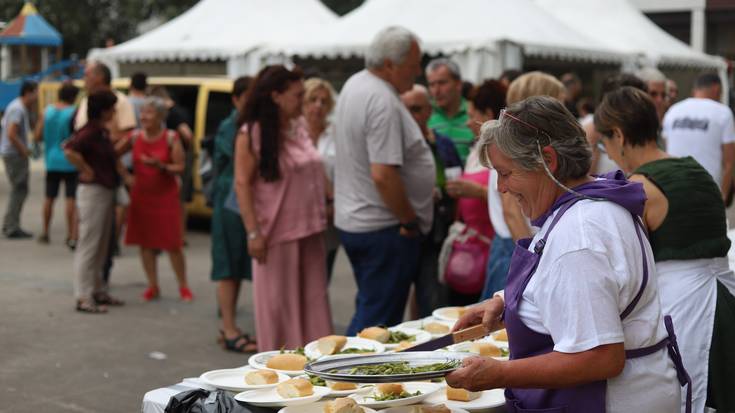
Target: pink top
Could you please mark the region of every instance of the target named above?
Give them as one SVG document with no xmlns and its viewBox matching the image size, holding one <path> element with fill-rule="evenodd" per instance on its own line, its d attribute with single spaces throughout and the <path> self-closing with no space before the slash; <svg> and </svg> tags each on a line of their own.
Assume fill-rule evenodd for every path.
<svg viewBox="0 0 735 413">
<path fill-rule="evenodd" d="M 489 238 L 494 238 L 494 231 L 488 215 L 488 208 L 487 199 L 462 197 L 458 199 L 458 215 L 460 220 L 483 235 Z M 484 168 L 481 171 L 472 173 L 465 172 L 459 179 L 468 180 L 486 186 L 489 176 L 489 170 Z"/>
<path fill-rule="evenodd" d="M 269 245 L 300 239 L 325 230 L 327 222 L 326 208 L 325 173 L 321 157 L 310 139 L 303 118 L 293 121 L 290 131 L 285 132 L 287 136 L 279 154 L 280 180 L 273 182 L 267 182 L 258 174 L 252 185 L 255 213 L 261 234 L 266 238 Z M 260 128 L 256 123 L 250 136 L 253 152 L 257 160 L 260 152 Z M 247 125 L 243 125 L 242 132 L 248 132 Z"/>
</svg>

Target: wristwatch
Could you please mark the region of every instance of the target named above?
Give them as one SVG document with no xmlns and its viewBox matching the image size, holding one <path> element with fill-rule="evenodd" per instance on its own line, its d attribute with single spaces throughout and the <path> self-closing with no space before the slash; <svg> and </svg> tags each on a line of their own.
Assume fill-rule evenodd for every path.
<svg viewBox="0 0 735 413">
<path fill-rule="evenodd" d="M 258 230 L 250 232 L 247 234 L 247 238 L 250 242 L 250 240 L 254 240 L 260 236 L 260 234 Z"/>
<path fill-rule="evenodd" d="M 419 226 L 418 219 L 417 218 L 405 223 L 400 223 L 400 227 L 410 232 L 418 232 L 419 230 Z"/>
</svg>

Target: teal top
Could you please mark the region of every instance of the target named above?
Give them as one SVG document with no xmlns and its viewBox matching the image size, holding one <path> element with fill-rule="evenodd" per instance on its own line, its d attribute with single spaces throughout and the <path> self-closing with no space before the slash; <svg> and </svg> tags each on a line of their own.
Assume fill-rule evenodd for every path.
<svg viewBox="0 0 735 413">
<path fill-rule="evenodd" d="M 707 171 L 692 157 L 662 159 L 648 163 L 638 168 L 634 173 L 645 176 L 662 191 L 668 201 L 668 212 L 661 226 L 649 234 L 650 241 L 656 261 L 701 259 L 727 256 L 731 243 L 727 236 L 726 212 L 719 188 Z"/>
<path fill-rule="evenodd" d="M 45 162 L 47 171 L 62 172 L 73 172 L 77 169 L 66 159 L 62 145 L 72 134 L 72 121 L 76 108 L 71 106 L 61 109 L 51 105 L 46 108 L 44 115 L 43 134 L 43 139 L 45 150 Z"/>
<path fill-rule="evenodd" d="M 463 164 L 465 163 L 470 152 L 475 137 L 473 132 L 467 125 L 469 117 L 467 107 L 467 101 L 462 98 L 459 111 L 453 117 L 448 117 L 444 111 L 437 107 L 433 107 L 433 112 L 428 122 L 428 127 L 435 130 L 441 134 L 447 136 L 454 142 Z"/>
<path fill-rule="evenodd" d="M 215 173 L 213 193 L 213 212 L 211 224 L 211 244 L 212 266 L 210 276 L 212 280 L 231 279 L 251 279 L 251 260 L 247 252 L 247 234 L 240 216 L 224 207 L 225 201 L 232 189 L 234 178 L 234 146 L 237 133 L 238 112 L 234 110 L 231 114 L 220 123 L 215 139 L 214 146 L 213 166 Z"/>
</svg>

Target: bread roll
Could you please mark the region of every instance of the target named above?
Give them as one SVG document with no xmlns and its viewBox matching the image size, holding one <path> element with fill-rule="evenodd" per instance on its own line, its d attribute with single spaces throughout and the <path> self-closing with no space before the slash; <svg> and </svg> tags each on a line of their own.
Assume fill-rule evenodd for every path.
<svg viewBox="0 0 735 413">
<path fill-rule="evenodd" d="M 503 341 L 507 342 L 508 340 L 507 332 L 505 329 L 501 329 L 503 330 L 500 330 L 495 334 L 494 339 L 499 341 Z"/>
<path fill-rule="evenodd" d="M 502 356 L 501 349 L 491 343 L 487 342 L 476 342 L 471 344 L 470 348 L 470 352 L 475 353 L 481 356 L 494 357 L 498 357 Z"/>
<path fill-rule="evenodd" d="M 358 406 L 354 400 L 350 398 L 339 398 L 328 402 L 324 405 L 323 412 L 326 413 L 363 413 L 364 411 L 362 407 Z"/>
<path fill-rule="evenodd" d="M 337 391 L 352 390 L 356 390 L 358 386 L 354 383 L 343 382 L 327 381 L 326 380 L 327 387 L 328 387 L 333 390 Z"/>
<path fill-rule="evenodd" d="M 413 409 L 413 413 L 451 413 L 451 410 L 443 404 L 432 406 L 415 406 Z"/>
<path fill-rule="evenodd" d="M 386 329 L 379 327 L 370 327 L 362 330 L 358 335 L 358 336 L 363 338 L 375 340 L 381 343 L 386 343 L 390 338 L 390 332 Z"/>
<path fill-rule="evenodd" d="M 457 388 L 453 388 L 447 385 L 446 392 L 446 396 L 448 400 L 450 400 L 466 402 L 474 400 L 481 396 L 481 392 L 471 392 L 464 389 Z"/>
<path fill-rule="evenodd" d="M 318 340 L 317 347 L 319 351 L 322 355 L 332 355 L 342 350 L 346 344 L 347 340 L 345 336 L 334 335 L 330 335 L 322 338 Z"/>
<path fill-rule="evenodd" d="M 457 307 L 449 310 L 447 313 L 448 316 L 454 318 L 458 319 L 462 317 L 466 311 L 466 307 Z"/>
<path fill-rule="evenodd" d="M 414 346 L 415 343 L 408 341 L 401 341 L 395 349 L 396 351 L 400 351 L 411 347 Z"/>
<path fill-rule="evenodd" d="M 377 385 L 377 389 L 379 394 L 384 396 L 391 395 L 399 395 L 405 391 L 403 385 L 399 383 L 384 383 Z"/>
<path fill-rule="evenodd" d="M 309 380 L 299 378 L 295 378 L 284 382 L 278 385 L 276 389 L 279 395 L 284 398 L 296 398 L 309 396 L 313 394 L 313 386 Z"/>
<path fill-rule="evenodd" d="M 278 354 L 274 356 L 267 361 L 266 366 L 271 369 L 291 371 L 295 371 L 302 370 L 307 362 L 307 358 L 302 355 L 290 353 L 285 353 L 283 354 Z"/>
<path fill-rule="evenodd" d="M 268 370 L 259 370 L 248 373 L 245 378 L 246 384 L 251 385 L 263 385 L 274 384 L 278 382 L 278 375 L 274 371 Z"/>
<path fill-rule="evenodd" d="M 428 332 L 432 334 L 448 334 L 450 331 L 450 327 L 445 324 L 435 322 L 431 322 L 424 325 L 423 329 Z"/>
</svg>

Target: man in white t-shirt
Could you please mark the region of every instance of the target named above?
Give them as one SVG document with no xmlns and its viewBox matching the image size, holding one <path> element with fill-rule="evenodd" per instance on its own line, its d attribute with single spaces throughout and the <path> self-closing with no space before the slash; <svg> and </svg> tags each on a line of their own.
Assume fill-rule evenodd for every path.
<svg viewBox="0 0 735 413">
<path fill-rule="evenodd" d="M 666 114 L 663 123 L 663 135 L 667 142 L 667 151 L 673 156 L 681 157 L 690 156 L 699 162 L 711 175 L 720 188 L 725 200 L 731 189 L 732 183 L 733 164 L 735 160 L 735 125 L 732 112 L 727 106 L 719 102 L 722 92 L 722 84 L 717 74 L 704 74 L 696 78 L 693 93 L 693 97 L 686 99 L 672 106 Z"/>
</svg>

